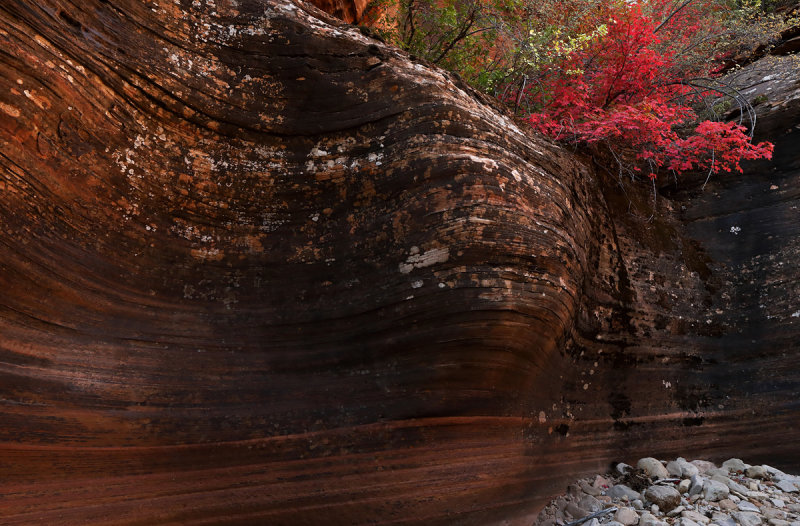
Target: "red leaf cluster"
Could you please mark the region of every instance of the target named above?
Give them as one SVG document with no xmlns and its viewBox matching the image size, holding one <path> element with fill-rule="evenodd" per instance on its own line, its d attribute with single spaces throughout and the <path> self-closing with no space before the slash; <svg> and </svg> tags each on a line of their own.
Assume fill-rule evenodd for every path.
<svg viewBox="0 0 800 526">
<path fill-rule="evenodd" d="M 703 169 L 711 173 L 741 171 L 740 160 L 771 158 L 773 145 L 765 142 L 753 144 L 746 128 L 737 124 L 699 119 L 691 104 L 693 100 L 685 82 L 688 77 L 701 73 L 697 61 L 684 61 L 684 54 L 708 29 L 709 14 L 698 4 L 670 13 L 665 0 L 648 3 L 647 15 L 639 3 L 609 4 L 607 30 L 572 52 L 550 63 L 543 72 L 537 84 L 531 84 L 524 93 L 511 93 L 515 101 L 524 97 L 540 110 L 526 117 L 533 127 L 556 140 L 589 144 L 602 142 L 635 152 L 634 162 L 647 168 L 652 179 L 662 169 L 683 172 Z M 709 70 L 711 60 L 704 63 Z"/>
</svg>

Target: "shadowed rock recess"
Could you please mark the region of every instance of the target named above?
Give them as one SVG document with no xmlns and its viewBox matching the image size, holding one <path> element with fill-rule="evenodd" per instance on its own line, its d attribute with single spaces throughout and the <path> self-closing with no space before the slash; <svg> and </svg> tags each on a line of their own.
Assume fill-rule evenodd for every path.
<svg viewBox="0 0 800 526">
<path fill-rule="evenodd" d="M 454 77 L 418 62 L 303 3 L 244 0 L 4 0 L 0 5 L 0 512 L 4 524 L 488 524 L 530 520 L 567 479 L 646 454 L 727 458 L 744 449 L 747 457 L 786 469 L 800 467 L 796 436 L 800 323 L 800 179 L 795 122 L 773 125 L 781 165 L 711 182 L 708 188 L 662 189 L 655 221 L 648 188 L 619 190 L 614 177 L 522 129 Z"/>
</svg>

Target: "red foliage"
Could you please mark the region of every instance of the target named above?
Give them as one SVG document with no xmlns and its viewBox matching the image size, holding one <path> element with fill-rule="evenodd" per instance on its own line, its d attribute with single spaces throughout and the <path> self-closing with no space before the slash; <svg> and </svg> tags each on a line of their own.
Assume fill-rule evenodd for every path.
<svg viewBox="0 0 800 526">
<path fill-rule="evenodd" d="M 538 84 L 512 96 L 517 100 L 523 96 L 541 110 L 526 119 L 538 130 L 557 140 L 592 144 L 602 141 L 636 153 L 634 159 L 648 167 L 652 178 L 661 168 L 681 172 L 703 169 L 711 173 L 741 171 L 739 161 L 747 159 L 771 158 L 772 145 L 768 143 L 753 144 L 744 127 L 733 123 L 707 121 L 697 123 L 698 117 L 690 105 L 692 100 L 684 79 L 700 73 L 699 62 L 709 67 L 708 61 L 685 61 L 684 53 L 708 32 L 708 14 L 692 4 L 669 17 L 665 0 L 658 0 L 648 11 L 668 23 L 657 22 L 644 13 L 640 4 L 620 3 L 608 19 L 608 31 L 549 65 Z"/>
</svg>

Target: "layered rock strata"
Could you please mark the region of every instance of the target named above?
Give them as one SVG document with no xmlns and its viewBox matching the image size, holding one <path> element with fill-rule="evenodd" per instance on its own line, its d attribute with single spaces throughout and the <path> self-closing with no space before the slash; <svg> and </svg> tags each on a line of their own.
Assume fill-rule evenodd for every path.
<svg viewBox="0 0 800 526">
<path fill-rule="evenodd" d="M 735 293 L 753 284 L 731 280 L 737 273 L 698 226 L 689 238 L 678 218 L 681 202 L 692 219 L 690 194 L 663 196 L 652 206 L 647 188 L 617 192 L 612 176 L 531 135 L 454 77 L 420 63 L 303 3 L 220 0 L 191 2 L 19 0 L 0 4 L 0 372 L 0 470 L 5 524 L 249 524 L 330 523 L 485 524 L 516 517 L 525 522 L 573 474 L 601 468 L 618 454 L 695 450 L 715 457 L 744 448 L 784 469 L 799 460 L 794 443 L 797 326 L 791 313 L 770 325 L 753 347 L 751 303 Z M 786 216 L 785 239 L 768 247 L 785 286 L 798 283 L 791 214 Z M 789 212 L 799 198 L 791 189 L 796 172 L 787 172 L 783 202 Z M 782 308 L 800 310 L 791 295 Z"/>
</svg>

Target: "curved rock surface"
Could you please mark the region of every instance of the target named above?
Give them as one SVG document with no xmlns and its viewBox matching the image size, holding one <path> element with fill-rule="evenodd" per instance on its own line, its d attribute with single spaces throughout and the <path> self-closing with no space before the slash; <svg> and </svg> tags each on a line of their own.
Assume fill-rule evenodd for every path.
<svg viewBox="0 0 800 526">
<path fill-rule="evenodd" d="M 789 314 L 764 326 L 751 323 L 749 304 L 750 284 L 726 258 L 739 248 L 717 243 L 686 194 L 660 200 L 655 224 L 628 211 L 653 211 L 645 189 L 619 193 L 603 174 L 526 132 L 453 77 L 425 66 L 302 3 L 253 1 L 13 0 L 0 4 L 0 422 L 0 470 L 5 524 L 304 524 L 333 523 L 484 524 L 533 516 L 564 481 L 621 456 L 694 450 L 714 458 L 741 448 L 780 467 L 795 465 L 798 318 Z M 792 208 L 797 202 L 796 172 L 787 173 L 783 238 L 761 277 L 780 267 L 784 286 L 797 287 L 798 265 Z M 686 205 L 693 243 L 672 211 Z M 800 310 L 797 295 L 786 298 L 782 308 Z M 708 310 L 732 300 L 719 319 Z"/>
</svg>

